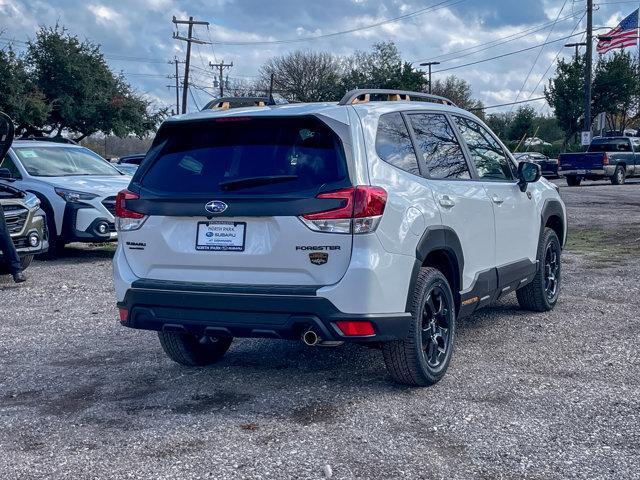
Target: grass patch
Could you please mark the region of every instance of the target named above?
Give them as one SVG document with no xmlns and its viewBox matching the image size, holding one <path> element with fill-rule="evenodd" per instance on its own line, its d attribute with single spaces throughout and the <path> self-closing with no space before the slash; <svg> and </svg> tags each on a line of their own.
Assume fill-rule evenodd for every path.
<svg viewBox="0 0 640 480">
<path fill-rule="evenodd" d="M 629 251 L 633 251 L 640 246 L 640 226 L 635 225 L 631 225 L 612 230 L 595 227 L 570 230 L 568 235 L 567 242 L 565 249 L 569 252 L 580 254 L 588 255 L 593 267 L 603 267 L 624 264 L 626 256 Z"/>
</svg>

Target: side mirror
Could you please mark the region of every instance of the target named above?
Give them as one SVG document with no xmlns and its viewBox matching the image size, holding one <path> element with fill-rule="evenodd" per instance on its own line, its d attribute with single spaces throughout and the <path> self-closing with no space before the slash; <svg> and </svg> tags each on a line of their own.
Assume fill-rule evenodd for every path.
<svg viewBox="0 0 640 480">
<path fill-rule="evenodd" d="M 541 177 L 541 168 L 539 165 L 532 162 L 523 161 L 519 163 L 518 168 L 517 174 L 518 178 L 518 184 L 522 192 L 525 192 L 527 189 L 527 184 L 537 182 Z"/>
<path fill-rule="evenodd" d="M 14 135 L 14 125 L 12 121 L 8 116 L 1 112 L 0 113 L 0 162 L 2 161 L 9 150 L 13 141 Z"/>
</svg>

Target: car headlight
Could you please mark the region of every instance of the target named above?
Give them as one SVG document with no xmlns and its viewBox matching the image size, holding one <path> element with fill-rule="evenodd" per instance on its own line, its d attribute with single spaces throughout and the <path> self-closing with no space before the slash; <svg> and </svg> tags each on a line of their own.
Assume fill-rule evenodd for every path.
<svg viewBox="0 0 640 480">
<path fill-rule="evenodd" d="M 67 202 L 72 203 L 76 203 L 85 200 L 91 200 L 99 196 L 98 195 L 84 192 L 80 192 L 61 188 L 55 188 L 56 195 L 57 194 Z"/>
<path fill-rule="evenodd" d="M 40 204 L 41 203 L 39 199 L 35 195 L 31 193 L 27 193 L 27 194 L 24 199 L 25 204 L 29 210 L 31 210 L 37 208 Z"/>
</svg>

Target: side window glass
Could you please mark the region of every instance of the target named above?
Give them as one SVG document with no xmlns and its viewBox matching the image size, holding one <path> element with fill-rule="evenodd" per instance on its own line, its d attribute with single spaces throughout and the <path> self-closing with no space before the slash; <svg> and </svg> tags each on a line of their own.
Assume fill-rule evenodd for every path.
<svg viewBox="0 0 640 480">
<path fill-rule="evenodd" d="M 401 115 L 398 111 L 394 113 L 387 114 L 380 116 L 376 139 L 376 151 L 379 157 L 386 162 L 396 167 L 415 175 L 420 175 L 417 159 L 408 131 Z"/>
<path fill-rule="evenodd" d="M 469 149 L 473 161 L 478 172 L 479 178 L 487 180 L 514 180 L 514 168 L 503 149 L 487 129 L 476 122 L 462 117 L 455 117 L 456 123 Z"/>
<path fill-rule="evenodd" d="M 470 173 L 462 150 L 446 117 L 440 114 L 411 114 L 409 118 L 416 137 L 417 143 L 424 157 L 424 161 L 427 166 L 430 178 L 435 179 L 471 179 Z"/>
<path fill-rule="evenodd" d="M 4 168 L 8 169 L 11 173 L 13 178 L 19 179 L 23 179 L 17 167 L 12 159 L 7 155 L 1 163 L 0 161 L 0 168 Z"/>
</svg>

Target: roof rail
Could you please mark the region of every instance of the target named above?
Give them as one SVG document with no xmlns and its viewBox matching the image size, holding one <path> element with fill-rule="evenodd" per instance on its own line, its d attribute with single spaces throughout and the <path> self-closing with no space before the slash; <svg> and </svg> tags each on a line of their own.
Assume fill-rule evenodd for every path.
<svg viewBox="0 0 640 480">
<path fill-rule="evenodd" d="M 339 105 L 351 105 L 361 103 L 366 103 L 370 101 L 372 96 L 387 96 L 386 101 L 410 101 L 414 99 L 419 100 L 453 106 L 457 106 L 450 100 L 441 96 L 418 92 L 390 89 L 355 89 L 346 93 L 339 103 Z"/>
</svg>

